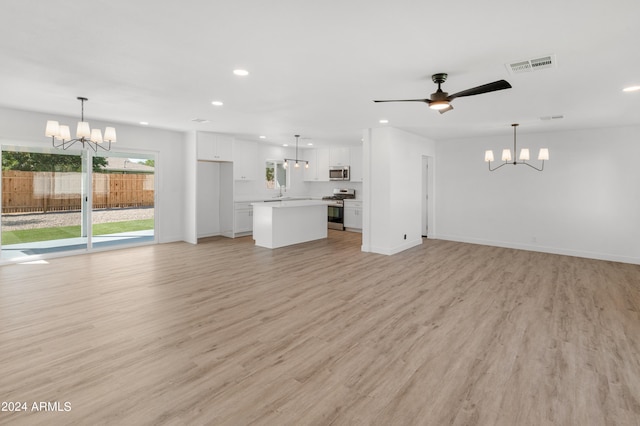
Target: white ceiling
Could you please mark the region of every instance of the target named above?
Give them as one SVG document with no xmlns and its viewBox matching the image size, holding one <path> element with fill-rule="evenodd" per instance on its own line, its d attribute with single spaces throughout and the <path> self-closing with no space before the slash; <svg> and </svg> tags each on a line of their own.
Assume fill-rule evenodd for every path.
<svg viewBox="0 0 640 426">
<path fill-rule="evenodd" d="M 180 130 L 203 130 L 232 134 L 251 141 L 265 134 L 272 143 L 294 142 L 294 133 L 310 139 L 317 145 L 358 144 L 364 128 L 381 126 L 378 121 L 384 117 L 393 126 L 438 139 L 475 135 L 511 135 L 510 123 L 521 122 L 520 132 L 540 132 L 595 127 L 640 124 L 640 92 L 622 93 L 621 88 L 640 84 L 640 56 L 638 52 L 640 4 L 637 0 L 579 1 L 462 0 L 446 2 L 407 0 L 276 0 L 184 0 L 179 2 L 140 0 L 2 0 L 0 7 L 0 106 L 79 117 L 80 105 L 77 96 L 88 97 L 84 116 L 119 123 L 149 122 L 152 127 Z M 436 89 L 430 76 L 441 71 L 450 74 L 442 89 L 452 93 L 501 79 L 511 82 L 513 89 L 454 100 L 454 110 L 441 115 L 421 103 L 396 103 L 374 104 L 371 100 L 425 98 Z M 504 64 L 555 53 L 557 68 L 512 75 Z M 237 77 L 231 72 L 238 67 L 249 70 L 249 77 Z M 542 121 L 540 116 L 563 115 L 562 120 Z M 192 122 L 193 117 L 212 120 L 204 125 Z M 212 99 L 224 101 L 223 107 L 211 106 Z"/>
</svg>

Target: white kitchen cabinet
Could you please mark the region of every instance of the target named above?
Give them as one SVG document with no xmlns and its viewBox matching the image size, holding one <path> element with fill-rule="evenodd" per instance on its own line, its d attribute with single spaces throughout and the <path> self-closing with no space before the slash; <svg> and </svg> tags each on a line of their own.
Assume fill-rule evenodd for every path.
<svg viewBox="0 0 640 426">
<path fill-rule="evenodd" d="M 229 136 L 207 132 L 197 132 L 196 140 L 197 144 L 197 159 L 207 161 L 233 161 L 233 138 Z"/>
<path fill-rule="evenodd" d="M 329 182 L 329 168 L 330 166 L 329 161 L 330 157 L 328 149 L 307 149 L 304 153 L 304 159 L 309 161 L 309 167 L 304 169 L 304 181 Z"/>
<path fill-rule="evenodd" d="M 354 147 L 350 149 L 351 153 L 351 162 L 350 166 L 351 174 L 350 179 L 351 177 L 351 182 L 362 182 L 363 171 L 362 162 L 362 146 L 357 146 L 359 147 Z"/>
<path fill-rule="evenodd" d="M 303 158 L 308 161 L 308 165 L 303 171 L 303 181 L 317 181 L 317 149 L 306 149 L 303 153 Z"/>
<path fill-rule="evenodd" d="M 317 149 L 316 161 L 317 171 L 317 175 L 318 181 L 329 181 L 329 166 L 330 168 L 329 159 L 329 150 L 325 149 Z"/>
<path fill-rule="evenodd" d="M 253 232 L 253 237 L 256 246 L 265 247 L 270 249 L 287 246 L 304 242 L 327 238 L 328 234 L 327 215 L 327 204 L 319 200 L 291 200 L 289 201 L 253 203 L 255 215 L 255 226 Z"/>
<path fill-rule="evenodd" d="M 243 141 L 235 140 L 233 146 L 234 180 L 251 181 L 257 179 L 259 167 L 258 165 L 257 146 L 256 142 Z"/>
<path fill-rule="evenodd" d="M 361 230 L 362 228 L 362 201 L 344 200 L 344 226 L 346 229 Z"/>
<path fill-rule="evenodd" d="M 363 149 L 360 145 L 359 147 L 354 147 L 350 149 L 350 180 L 353 182 L 363 182 Z"/>
<path fill-rule="evenodd" d="M 347 146 L 343 148 L 330 148 L 330 166 L 350 166 L 350 150 Z"/>
<path fill-rule="evenodd" d="M 245 202 L 235 202 L 234 205 L 234 236 L 241 234 L 247 234 L 252 232 L 253 228 L 253 209 L 251 203 Z"/>
</svg>

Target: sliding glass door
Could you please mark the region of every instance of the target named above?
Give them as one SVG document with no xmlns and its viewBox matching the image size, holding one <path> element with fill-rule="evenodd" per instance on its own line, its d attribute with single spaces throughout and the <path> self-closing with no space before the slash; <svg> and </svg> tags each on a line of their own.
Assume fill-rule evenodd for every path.
<svg viewBox="0 0 640 426">
<path fill-rule="evenodd" d="M 6 260 L 73 250 L 89 250 L 117 245 L 155 242 L 155 157 L 149 154 L 109 153 L 106 157 L 85 151 L 64 151 L 2 146 L 2 200 L 0 218 L 0 260 Z"/>
<path fill-rule="evenodd" d="M 2 258 L 16 258 L 65 250 L 74 250 L 87 248 L 87 233 L 83 226 L 83 214 L 85 207 L 83 187 L 86 181 L 83 153 L 56 152 L 52 153 L 14 149 L 2 149 L 2 174 L 1 249 Z"/>
<path fill-rule="evenodd" d="M 105 247 L 113 245 L 150 242 L 154 242 L 155 213 L 155 162 L 152 157 L 141 154 L 126 154 L 109 153 L 106 157 L 94 157 L 92 187 L 92 243 L 93 247 Z"/>
</svg>

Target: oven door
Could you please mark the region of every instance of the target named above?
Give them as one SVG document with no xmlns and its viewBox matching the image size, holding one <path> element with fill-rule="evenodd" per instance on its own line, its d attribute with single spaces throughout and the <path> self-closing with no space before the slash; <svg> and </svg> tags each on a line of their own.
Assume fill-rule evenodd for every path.
<svg viewBox="0 0 640 426">
<path fill-rule="evenodd" d="M 344 205 L 328 205 L 328 228 L 340 230 L 344 230 Z"/>
</svg>

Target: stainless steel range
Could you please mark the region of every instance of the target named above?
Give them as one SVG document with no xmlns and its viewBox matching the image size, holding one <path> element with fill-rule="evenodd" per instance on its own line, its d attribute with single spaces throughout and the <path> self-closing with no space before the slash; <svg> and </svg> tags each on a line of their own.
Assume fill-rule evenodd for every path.
<svg viewBox="0 0 640 426">
<path fill-rule="evenodd" d="M 355 189 L 347 188 L 337 188 L 333 190 L 333 195 L 324 197 L 323 200 L 329 200 L 328 209 L 328 228 L 340 230 L 344 230 L 344 199 L 355 199 Z"/>
</svg>

